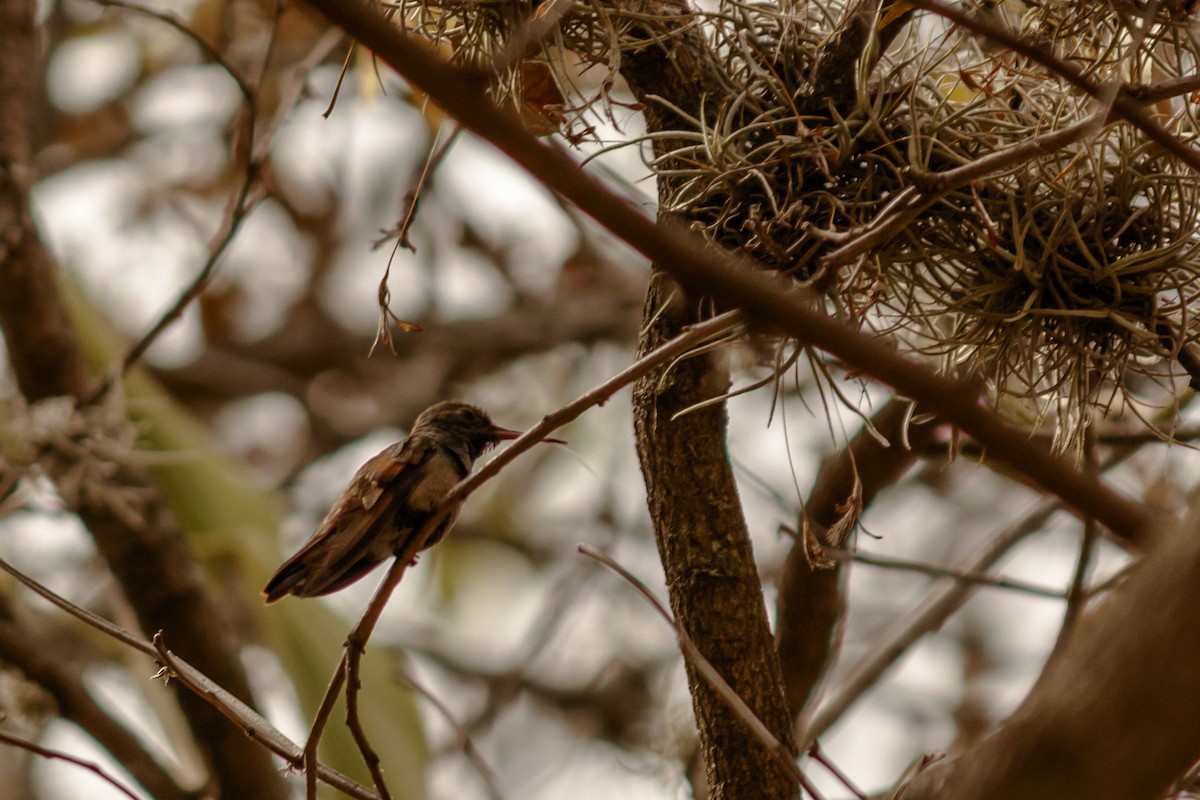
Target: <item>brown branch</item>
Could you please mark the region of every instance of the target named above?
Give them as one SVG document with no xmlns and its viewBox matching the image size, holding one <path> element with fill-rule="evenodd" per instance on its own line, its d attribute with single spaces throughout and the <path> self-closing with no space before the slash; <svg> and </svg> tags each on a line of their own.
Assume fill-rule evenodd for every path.
<svg viewBox="0 0 1200 800">
<path fill-rule="evenodd" d="M 725 303 L 743 308 L 757 323 L 786 333 L 834 355 L 861 372 L 883 382 L 959 428 L 988 448 L 991 457 L 1003 462 L 1074 509 L 1089 513 L 1129 545 L 1144 547 L 1152 530 L 1149 512 L 1026 438 L 1026 431 L 1004 420 L 1000 414 L 979 404 L 976 388 L 938 374 L 930 365 L 902 356 L 884 343 L 820 312 L 817 299 L 769 276 L 755 273 L 749 263 L 668 225 L 657 226 L 636 209 L 585 173 L 561 150 L 544 145 L 527 133 L 515 117 L 494 107 L 476 81 L 447 64 L 385 22 L 377 12 L 357 3 L 309 0 L 312 5 L 370 49 L 471 130 L 500 149 L 547 186 L 563 196 L 679 280 L 695 296 L 720 296 Z"/>
<path fill-rule="evenodd" d="M 406 672 L 402 672 L 398 678 L 432 705 L 454 732 L 454 739 L 463 752 L 468 761 L 476 771 L 484 785 L 490 800 L 505 800 L 496 783 L 494 772 L 475 745 L 466 726 L 462 725 L 448 706 L 434 693 Z"/>
<path fill-rule="evenodd" d="M 1039 64 L 1071 85 L 1093 98 L 1105 103 L 1111 101 L 1112 115 L 1129 123 L 1193 170 L 1200 173 L 1200 153 L 1157 123 L 1146 111 L 1142 104 L 1127 93 L 1119 91 L 1114 94 L 1110 88 L 1096 83 L 1075 66 L 1042 49 L 1038 44 L 1009 30 L 992 14 L 971 14 L 955 6 L 950 6 L 938 0 L 909 0 L 911 5 L 942 17 L 971 32 L 989 39 Z"/>
<path fill-rule="evenodd" d="M 383 775 L 380 758 L 370 743 L 359 714 L 359 697 L 362 686 L 361 677 L 361 660 L 369 631 L 365 631 L 360 640 L 352 635 L 351 642 L 347 647 L 346 680 L 346 724 L 369 772 L 381 800 L 392 800 Z M 386 604 L 387 596 L 380 601 L 380 609 Z"/>
<path fill-rule="evenodd" d="M 211 238 L 206 259 L 201 268 L 172 304 L 163 311 L 147 331 L 130 346 L 122 358 L 104 378 L 88 402 L 96 402 L 111 389 L 114 381 L 141 359 L 163 332 L 181 318 L 185 310 L 208 286 L 218 262 L 231 243 L 255 204 L 249 195 L 256 184 L 260 165 L 255 162 L 255 131 L 258 108 L 254 88 L 212 45 L 175 14 L 156 10 L 122 0 L 95 0 L 102 5 L 125 9 L 163 22 L 198 45 L 205 56 L 222 68 L 234 82 L 242 97 L 242 118 L 238 134 L 238 147 L 234 162 L 242 165 L 243 178 L 227 205 L 221 224 Z M 278 16 L 272 30 L 272 42 L 278 31 Z"/>
<path fill-rule="evenodd" d="M 685 660 L 710 687 L 733 714 L 741 725 L 770 752 L 777 763 L 810 795 L 819 800 L 821 796 L 796 763 L 792 746 L 779 740 L 739 694 L 703 654 L 685 628 L 639 579 L 610 557 L 587 544 L 578 546 L 580 552 L 611 569 L 636 589 L 675 631 Z"/>
<path fill-rule="evenodd" d="M 20 670 L 25 677 L 41 686 L 54 698 L 59 716 L 76 724 L 95 740 L 157 800 L 188 800 L 200 794 L 183 789 L 132 733 L 104 710 L 86 689 L 83 678 L 87 666 L 101 662 L 101 657 L 87 640 L 16 603 L 7 595 L 0 594 L 0 659 Z"/>
<path fill-rule="evenodd" d="M 1200 518 L 1195 507 L 1189 520 L 1162 540 L 1123 584 L 1114 589 L 1105 602 L 1083 620 L 1058 658 L 1049 664 L 1019 709 L 981 744 L 957 758 L 933 764 L 896 794 L 904 800 L 978 800 L 1005 797 L 1039 800 L 1084 797 L 1094 800 L 1151 800 L 1158 797 L 1200 757 L 1200 684 L 1195 679 L 1195 665 L 1200 658 L 1200 536 L 1195 535 Z"/>
<path fill-rule="evenodd" d="M 981 588 L 991 588 L 1007 590 L 1044 598 L 1063 600 L 1066 596 L 1062 590 L 1041 586 L 1024 581 L 997 577 L 984 573 L 926 563 L 876 555 L 860 551 L 852 552 L 825 547 L 820 551 L 825 557 L 838 562 L 853 562 L 888 569 L 917 573 L 936 578 L 950 578 L 959 582 L 974 584 Z"/>
<path fill-rule="evenodd" d="M 301 748 L 282 734 L 255 711 L 191 665 L 167 649 L 160 633 L 156 634 L 152 643 L 75 604 L 21 572 L 0 558 L 0 570 L 8 574 L 30 590 L 67 614 L 122 644 L 160 661 L 167 669 L 162 674 L 166 678 L 174 677 L 239 727 L 247 738 L 256 741 L 294 766 L 299 766 L 304 759 Z M 327 767 L 321 766 L 318 771 L 319 777 L 330 785 L 359 800 L 378 800 L 378 796 L 360 784 Z"/>
<path fill-rule="evenodd" d="M 777 601 L 776 647 L 783 664 L 788 705 L 793 718 L 799 718 L 835 653 L 835 637 L 845 609 L 840 586 L 841 563 L 820 567 L 821 552 L 810 552 L 810 541 L 840 547 L 842 542 L 828 542 L 827 532 L 836 527 L 849 531 L 862 509 L 869 505 L 880 491 L 894 484 L 919 457 L 933 439 L 939 426 L 931 423 L 909 425 L 913 406 L 908 400 L 892 399 L 862 428 L 842 451 L 825 461 L 806 500 L 799 533 L 785 561 Z M 873 430 L 891 444 L 885 447 Z"/>
<path fill-rule="evenodd" d="M 54 395 L 89 396 L 93 384 L 57 290 L 54 267 L 28 216 L 28 186 L 21 181 L 30 174 L 27 123 L 35 92 L 31 70 L 38 61 L 35 30 L 36 4 L 31 0 L 0 5 L 0 39 L 6 43 L 0 58 L 0 221 L 0 286 L 0 321 L 19 388 L 30 403 Z M 192 661 L 235 695 L 248 699 L 250 691 L 232 626 L 225 625 L 216 600 L 206 590 L 188 542 L 148 477 L 134 465 L 116 465 L 106 486 L 82 493 L 73 509 L 80 516 L 145 630 L 170 629 Z M 284 798 L 287 788 L 265 752 L 245 746 L 238 733 L 209 704 L 183 691 L 177 695 L 195 739 L 224 797 Z"/>
<path fill-rule="evenodd" d="M 132 790 L 108 772 L 95 763 L 78 758 L 65 752 L 45 747 L 25 738 L 0 730 L 0 743 L 19 748 L 49 760 L 60 760 L 82 768 L 96 775 L 120 792 L 132 800 L 142 800 Z"/>
</svg>

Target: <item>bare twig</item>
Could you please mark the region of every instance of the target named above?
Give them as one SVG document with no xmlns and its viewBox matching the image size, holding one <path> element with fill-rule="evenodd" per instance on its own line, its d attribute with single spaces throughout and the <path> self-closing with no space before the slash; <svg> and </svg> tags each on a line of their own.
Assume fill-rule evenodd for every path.
<svg viewBox="0 0 1200 800">
<path fill-rule="evenodd" d="M 826 557 L 840 561 L 851 561 L 877 567 L 916 572 L 934 577 L 949 578 L 959 582 L 973 584 L 977 586 L 1017 591 L 1036 596 L 1059 600 L 1064 599 L 1063 591 L 1044 587 L 1014 579 L 996 577 L 980 572 L 881 556 L 861 551 L 852 552 L 825 546 L 821 553 Z"/>
<path fill-rule="evenodd" d="M 347 647 L 346 723 L 372 778 L 374 785 L 382 800 L 390 800 L 391 796 L 384 778 L 379 756 L 370 743 L 359 714 L 359 695 L 361 687 L 361 659 L 368 631 L 362 639 L 361 647 L 357 641 Z M 380 609 L 386 604 L 386 596 L 380 603 Z"/>
<path fill-rule="evenodd" d="M 38 684 L 53 697 L 60 717 L 76 724 L 100 744 L 156 800 L 195 800 L 200 792 L 183 789 L 167 769 L 163 767 L 140 739 L 98 703 L 85 686 L 85 673 L 91 668 L 108 662 L 90 641 L 41 614 L 36 614 L 10 594 L 0 595 L 0 659 L 20 670 L 26 678 Z"/>
<path fill-rule="evenodd" d="M 32 591 L 71 616 L 129 647 L 158 660 L 168 668 L 167 675 L 178 677 L 184 684 L 240 727 L 247 738 L 257 741 L 269 750 L 295 766 L 304 764 L 304 753 L 300 747 L 282 734 L 254 710 L 216 684 L 185 661 L 167 650 L 160 634 L 156 634 L 154 644 L 75 604 L 21 572 L 0 558 L 0 568 Z M 359 800 L 380 800 L 377 794 L 346 776 L 323 765 L 318 765 L 317 776 L 328 784 Z"/>
<path fill-rule="evenodd" d="M 675 630 L 684 656 L 746 727 L 775 757 L 793 779 L 816 800 L 821 800 L 821 796 L 801 770 L 790 750 L 779 741 L 703 655 L 688 633 L 675 619 L 669 610 L 660 602 L 643 582 L 606 554 L 586 544 L 579 544 L 579 551 L 615 572 L 638 591 Z"/>
<path fill-rule="evenodd" d="M 132 800 L 141 800 L 141 798 L 122 782 L 94 762 L 87 761 L 71 755 L 65 752 L 45 747 L 25 738 L 0 730 L 0 742 L 15 747 L 22 749 L 41 757 L 52 760 L 60 760 L 80 767 L 93 773 Z"/>
<path fill-rule="evenodd" d="M 317 751 L 322 732 L 351 665 L 356 666 L 387 601 L 412 560 L 421 550 L 426 537 L 442 522 L 447 510 L 459 504 L 483 483 L 496 475 L 504 467 L 558 428 L 577 418 L 590 408 L 603 404 L 623 387 L 706 341 L 729 331 L 741 324 L 741 315 L 737 312 L 728 312 L 691 327 L 679 336 L 645 355 L 629 367 L 543 419 L 482 467 L 458 483 L 442 501 L 440 512 L 431 516 L 423 530 L 411 539 L 407 550 L 397 554 L 384 580 L 371 598 L 366 610 L 348 638 L 342 656 L 325 693 L 304 748 L 305 764 L 317 763 Z M 308 800 L 315 800 L 315 779 L 308 778 Z"/>
<path fill-rule="evenodd" d="M 197 44 L 209 59 L 221 67 L 235 83 L 242 97 L 242 121 L 238 135 L 238 161 L 244 165 L 244 177 L 226 208 L 221 225 L 210 240 L 207 257 L 200 270 L 172 304 L 160 315 L 147 332 L 131 345 L 119 362 L 109 372 L 88 402 L 95 403 L 111 389 L 116 378 L 139 360 L 164 331 L 181 317 L 184 311 L 200 294 L 208 284 L 217 264 L 257 201 L 251 199 L 251 193 L 258 180 L 258 165 L 255 161 L 255 132 L 257 117 L 255 90 L 244 76 L 199 34 L 175 14 L 148 8 L 125 0 L 97 0 L 100 4 L 125 9 L 160 21 L 170 26 Z"/>
<path fill-rule="evenodd" d="M 435 694 L 405 671 L 400 674 L 400 679 L 430 703 L 454 730 L 456 740 L 464 754 L 481 778 L 491 800 L 506 800 L 496 784 L 494 772 L 486 762 L 473 741 L 468 730 L 458 722 L 450 709 Z"/>
<path fill-rule="evenodd" d="M 867 800 L 867 797 L 832 760 L 827 757 L 815 739 L 808 749 L 808 755 L 824 767 L 845 787 L 859 800 Z"/>
<path fill-rule="evenodd" d="M 1087 585 L 1087 579 L 1096 548 L 1098 532 L 1095 521 L 1090 519 L 1083 520 L 1077 560 L 1067 592 L 1063 618 L 1055 643 L 1047 660 L 1052 660 L 1058 656 L 1067 645 L 1090 596 Z M 1093 427 L 1089 426 L 1085 441 L 1085 462 L 1090 469 L 1096 469 L 1096 440 Z"/>
<path fill-rule="evenodd" d="M 980 406 L 975 388 L 942 375 L 931 366 L 903 356 L 885 344 L 818 310 L 816 298 L 768 275 L 757 273 L 743 260 L 670 226 L 656 224 L 583 171 L 563 151 L 542 144 L 525 131 L 518 119 L 492 105 L 481 88 L 459 70 L 443 62 L 390 25 L 382 24 L 379 13 L 359 4 L 309 0 L 312 5 L 369 48 L 471 130 L 498 147 L 547 186 L 555 190 L 656 263 L 697 296 L 712 295 L 743 309 L 757 322 L 785 332 L 830 353 L 919 403 L 985 445 L 990 453 L 1078 511 L 1086 509 L 1129 546 L 1144 547 L 1155 528 L 1146 508 L 1114 492 L 1091 476 L 1076 471 L 1067 461 L 1028 441 L 1023 431 L 993 410 Z"/>
</svg>

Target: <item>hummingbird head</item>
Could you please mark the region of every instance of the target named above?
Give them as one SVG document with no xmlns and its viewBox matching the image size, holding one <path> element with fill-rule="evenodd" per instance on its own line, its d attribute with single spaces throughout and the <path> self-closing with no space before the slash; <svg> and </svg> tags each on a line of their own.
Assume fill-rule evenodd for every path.
<svg viewBox="0 0 1200 800">
<path fill-rule="evenodd" d="M 428 436 L 438 439 L 442 444 L 468 456 L 471 463 L 499 441 L 517 439 L 523 432 L 500 427 L 494 424 L 487 413 L 478 407 L 457 401 L 442 401 L 428 408 L 419 415 L 413 425 L 410 436 Z M 562 439 L 547 437 L 543 441 L 551 443 L 566 444 Z"/>
<path fill-rule="evenodd" d="M 486 412 L 475 406 L 456 401 L 442 401 L 420 413 L 413 425 L 410 436 L 425 436 L 437 439 L 452 449 L 467 453 L 472 461 L 500 441 L 518 438 L 520 432 L 500 427 L 494 424 Z"/>
</svg>

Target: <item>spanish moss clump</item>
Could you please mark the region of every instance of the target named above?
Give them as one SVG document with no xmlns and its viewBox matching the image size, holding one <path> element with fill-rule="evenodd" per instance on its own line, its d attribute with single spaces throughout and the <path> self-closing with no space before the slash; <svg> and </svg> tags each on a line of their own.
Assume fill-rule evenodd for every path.
<svg viewBox="0 0 1200 800">
<path fill-rule="evenodd" d="M 895 338 L 956 374 L 985 379 L 997 395 L 1028 398 L 1057 421 L 1060 444 L 1076 448 L 1092 411 L 1127 393 L 1133 376 L 1149 376 L 1171 387 L 1183 351 L 1194 341 L 1200 175 L 1164 148 L 1164 136 L 1188 141 L 1197 131 L 1187 84 L 1200 50 L 1187 25 L 1192 3 L 1163 2 L 1152 20 L 1141 2 L 981 2 L 969 12 L 1048 54 L 1034 59 L 895 2 L 744 3 L 724 1 L 702 13 L 677 3 L 577 4 L 548 32 L 531 38 L 531 20 L 566 6 L 517 3 L 401 4 L 401 17 L 454 48 L 465 64 L 501 63 L 497 97 L 540 107 L 540 121 L 578 135 L 589 109 L 605 109 L 622 57 L 660 47 L 669 68 L 703 70 L 710 78 L 694 106 L 662 108 L 678 129 L 653 131 L 651 167 L 660 179 L 662 205 L 711 239 L 820 292 L 830 311 Z M 531 89 L 530 63 L 548 71 L 561 103 Z M 1140 100 L 1137 119 L 1112 113 L 1118 85 Z M 578 77 L 601 69 L 600 89 L 580 90 Z M 516 45 L 526 58 L 504 61 Z"/>
</svg>

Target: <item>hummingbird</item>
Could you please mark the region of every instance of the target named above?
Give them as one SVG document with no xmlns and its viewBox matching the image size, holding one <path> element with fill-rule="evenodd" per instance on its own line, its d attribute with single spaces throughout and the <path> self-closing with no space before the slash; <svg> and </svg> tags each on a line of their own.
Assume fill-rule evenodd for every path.
<svg viewBox="0 0 1200 800">
<path fill-rule="evenodd" d="M 290 594 L 300 597 L 320 596 L 335 592 L 359 580 L 392 555 L 412 557 L 441 540 L 458 517 L 462 501 L 455 503 L 422 543 L 415 541 L 452 488 L 469 474 L 476 459 L 500 441 L 518 438 L 520 432 L 496 426 L 486 412 L 475 406 L 455 401 L 444 401 L 427 408 L 416 419 L 407 439 L 394 443 L 367 461 L 357 472 L 307 543 L 279 567 L 264 589 L 265 603 L 273 603 Z M 563 444 L 563 440 L 548 438 L 543 441 Z"/>
</svg>

